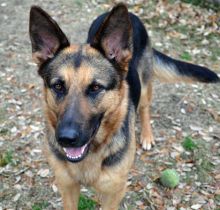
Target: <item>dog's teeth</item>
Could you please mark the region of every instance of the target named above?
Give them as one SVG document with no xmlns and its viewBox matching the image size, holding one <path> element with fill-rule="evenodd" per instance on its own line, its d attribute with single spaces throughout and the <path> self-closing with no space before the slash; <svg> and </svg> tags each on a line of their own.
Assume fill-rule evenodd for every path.
<svg viewBox="0 0 220 210">
<path fill-rule="evenodd" d="M 78 156 L 74 156 L 76 157 L 68 155 L 66 156 L 70 159 L 77 159 L 81 157 L 80 155 Z"/>
<path fill-rule="evenodd" d="M 84 153 L 85 149 L 86 148 L 88 144 L 87 144 L 83 146 L 82 151 L 82 155 Z"/>
</svg>

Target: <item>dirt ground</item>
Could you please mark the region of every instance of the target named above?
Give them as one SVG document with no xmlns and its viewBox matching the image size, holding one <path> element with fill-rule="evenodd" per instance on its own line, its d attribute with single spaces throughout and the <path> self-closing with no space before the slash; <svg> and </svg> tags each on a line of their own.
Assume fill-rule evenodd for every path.
<svg viewBox="0 0 220 210">
<path fill-rule="evenodd" d="M 44 209 L 62 209 L 61 199 L 53 180 L 53 174 L 41 152 L 41 147 L 43 139 L 44 120 L 42 110 L 41 80 L 37 73 L 37 68 L 31 60 L 31 49 L 28 32 L 28 20 L 30 6 L 34 4 L 40 6 L 51 14 L 57 21 L 73 43 L 85 42 L 88 29 L 93 19 L 98 15 L 112 7 L 113 1 L 96 0 L 88 1 L 71 0 L 54 1 L 32 0 L 12 0 L 8 1 L 0 0 L 0 7 L 0 106 L 0 210 L 25 209 L 39 210 Z M 154 97 L 152 107 L 152 124 L 157 145 L 147 152 L 141 150 L 138 144 L 137 157 L 128 179 L 128 191 L 119 209 L 184 210 L 193 209 L 216 210 L 220 208 L 220 85 L 195 84 L 191 85 L 181 84 L 163 84 L 155 81 L 154 90 Z M 220 13 L 215 11 L 184 4 L 177 1 L 139 1 L 128 1 L 130 10 L 139 15 L 149 30 L 153 45 L 159 50 L 175 57 L 199 64 L 205 65 L 220 73 Z M 167 168 L 176 169 L 180 176 L 180 184 L 174 189 L 168 189 L 162 186 L 158 181 L 161 171 Z M 187 135 L 196 145 L 195 149 L 187 150 L 181 145 Z M 96 199 L 93 189 L 83 188 L 81 193 Z M 139 137 L 139 125 L 137 121 L 137 136 Z"/>
</svg>

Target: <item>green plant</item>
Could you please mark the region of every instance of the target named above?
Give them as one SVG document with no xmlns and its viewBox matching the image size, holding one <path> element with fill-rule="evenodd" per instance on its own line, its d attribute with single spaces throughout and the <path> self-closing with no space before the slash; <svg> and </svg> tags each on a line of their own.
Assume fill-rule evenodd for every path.
<svg viewBox="0 0 220 210">
<path fill-rule="evenodd" d="M 196 148 L 193 152 L 193 159 L 195 163 L 196 168 L 198 176 L 198 180 L 201 182 L 207 181 L 210 182 L 212 181 L 212 178 L 209 173 L 213 170 L 214 166 L 211 161 L 210 146 L 210 145 L 205 142 L 201 140 L 197 143 L 197 150 Z"/>
<path fill-rule="evenodd" d="M 79 204 L 78 206 L 79 210 L 95 210 L 95 208 L 97 204 L 94 200 L 90 199 L 87 197 L 83 195 L 80 195 Z"/>
<path fill-rule="evenodd" d="M 190 154 L 183 152 L 181 156 L 182 158 L 191 162 L 194 163 L 194 169 L 191 170 L 198 175 L 198 181 L 203 182 L 212 182 L 212 178 L 209 173 L 213 170 L 214 166 L 211 160 L 210 145 L 206 142 L 200 139 L 196 140 L 195 140 L 190 137 L 186 137 L 182 143 L 183 146 L 186 151 L 190 151 Z M 191 179 L 191 173 L 189 173 L 185 178 L 185 182 L 189 183 L 193 181 L 193 179 Z"/>
<path fill-rule="evenodd" d="M 10 131 L 6 128 L 2 128 L 1 130 L 0 128 L 0 135 L 7 135 L 9 132 Z"/>
<path fill-rule="evenodd" d="M 208 0 L 180 0 L 183 2 L 191 4 L 197 6 L 204 8 L 211 9 L 215 11 L 219 11 L 220 9 L 220 4 L 216 3 L 213 1 L 212 2 Z"/>
<path fill-rule="evenodd" d="M 1 122 L 5 121 L 6 117 L 6 111 L 5 107 L 1 106 L 3 107 L 0 107 L 0 122 Z M 0 105 L 1 105 L 1 104 L 0 103 Z"/>
<path fill-rule="evenodd" d="M 183 52 L 180 56 L 180 58 L 184 60 L 191 61 L 192 60 L 192 56 L 187 52 Z"/>
<path fill-rule="evenodd" d="M 183 142 L 182 143 L 183 148 L 188 151 L 193 151 L 196 147 L 197 149 L 197 144 L 195 143 L 191 137 L 185 137 Z"/>
<path fill-rule="evenodd" d="M 41 201 L 43 202 L 34 203 L 36 204 L 32 205 L 32 210 L 42 210 L 49 206 L 49 203 L 45 201 Z"/>
<path fill-rule="evenodd" d="M 4 154 L 0 154 L 0 167 L 3 167 L 13 162 L 13 153 L 10 149 L 8 152 L 7 150 Z"/>
</svg>

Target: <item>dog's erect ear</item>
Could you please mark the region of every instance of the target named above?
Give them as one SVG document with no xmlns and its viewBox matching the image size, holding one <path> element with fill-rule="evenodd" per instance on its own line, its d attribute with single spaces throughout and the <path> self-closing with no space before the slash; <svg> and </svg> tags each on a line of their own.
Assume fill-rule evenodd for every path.
<svg viewBox="0 0 220 210">
<path fill-rule="evenodd" d="M 102 24 L 95 35 L 93 40 L 92 41 L 91 46 L 99 50 L 110 60 L 114 59 L 119 65 L 121 68 L 127 71 L 129 62 L 132 56 L 132 28 L 127 7 L 123 4 L 121 3 L 114 7 Z"/>
<path fill-rule="evenodd" d="M 66 47 L 70 45 L 68 39 L 59 27 L 57 23 L 44 11 L 39 7 L 35 6 L 32 6 L 30 12 L 29 32 L 32 45 L 32 53 L 34 61 L 39 65 L 40 65 L 46 61 L 50 58 L 52 58 L 57 52 Z"/>
</svg>

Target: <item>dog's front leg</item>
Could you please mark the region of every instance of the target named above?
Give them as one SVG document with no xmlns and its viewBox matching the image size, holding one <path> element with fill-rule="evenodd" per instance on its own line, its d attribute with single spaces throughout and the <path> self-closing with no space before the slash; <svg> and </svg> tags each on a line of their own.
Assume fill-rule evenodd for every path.
<svg viewBox="0 0 220 210">
<path fill-rule="evenodd" d="M 76 181 L 75 181 L 74 177 L 70 172 L 68 163 L 57 159 L 47 146 L 46 145 L 44 152 L 48 160 L 49 164 L 53 170 L 55 177 L 55 182 L 62 197 L 63 207 L 64 205 L 64 210 L 77 210 L 78 208 L 78 204 L 80 192 L 80 184 Z"/>
<path fill-rule="evenodd" d="M 118 210 L 119 208 L 120 203 L 124 196 L 126 191 L 126 181 L 122 181 L 124 182 L 118 183 L 115 185 L 113 184 L 108 190 L 100 192 L 100 199 L 102 210 Z"/>
<path fill-rule="evenodd" d="M 67 169 L 67 165 L 64 163 L 59 161 L 55 158 L 52 157 L 54 156 L 49 156 L 53 158 L 49 158 L 49 162 L 54 171 L 55 177 L 55 181 L 59 191 L 62 197 L 62 199 L 64 210 L 77 210 L 78 208 L 78 204 L 80 192 L 80 185 L 79 183 L 75 181 L 74 177 L 71 175 Z"/>
<path fill-rule="evenodd" d="M 73 180 L 68 177 L 65 177 L 65 176 L 61 178 L 60 177 L 56 177 L 56 182 L 60 193 L 61 193 L 64 209 L 65 210 L 77 210 L 78 208 L 78 204 L 80 192 L 80 186 L 78 183 L 74 183 Z"/>
</svg>

